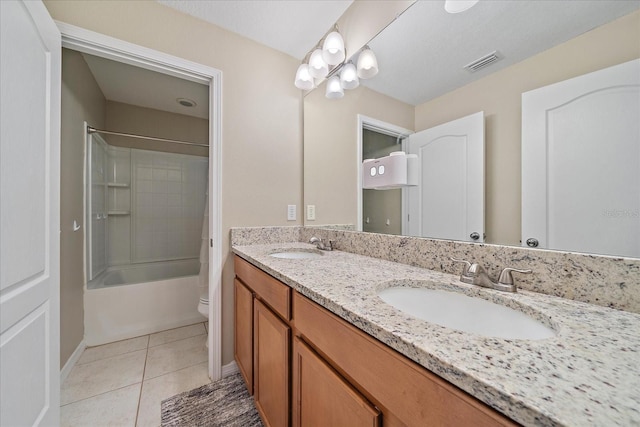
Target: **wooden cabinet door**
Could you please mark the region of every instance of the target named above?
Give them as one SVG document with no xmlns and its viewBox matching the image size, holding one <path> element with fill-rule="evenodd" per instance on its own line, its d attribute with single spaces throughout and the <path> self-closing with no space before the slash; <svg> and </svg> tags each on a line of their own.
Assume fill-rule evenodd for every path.
<svg viewBox="0 0 640 427">
<path fill-rule="evenodd" d="M 289 425 L 289 413 L 290 335 L 290 328 L 257 298 L 254 302 L 254 397 L 257 408 L 265 425 L 273 427 L 285 427 Z"/>
<path fill-rule="evenodd" d="M 244 379 L 250 394 L 253 394 L 253 293 L 237 279 L 234 282 L 234 299 L 235 303 L 234 308 L 235 325 L 234 338 L 234 355 L 240 371 Z"/>
<path fill-rule="evenodd" d="M 293 364 L 293 427 L 331 426 L 360 427 L 375 427 L 380 425 L 381 416 L 380 411 L 368 402 L 363 396 L 332 369 L 328 364 L 300 339 L 295 336 L 294 341 Z"/>
</svg>

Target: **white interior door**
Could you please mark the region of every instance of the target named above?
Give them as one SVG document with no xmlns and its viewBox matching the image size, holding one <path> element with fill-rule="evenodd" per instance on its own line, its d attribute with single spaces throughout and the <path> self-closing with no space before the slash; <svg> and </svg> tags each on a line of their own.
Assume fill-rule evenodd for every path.
<svg viewBox="0 0 640 427">
<path fill-rule="evenodd" d="M 407 145 L 409 153 L 418 155 L 420 167 L 420 184 L 416 187 L 411 187 L 407 190 L 409 211 L 408 226 L 410 235 L 424 237 L 480 242 L 484 241 L 484 112 L 480 112 L 413 134 L 409 137 Z"/>
<path fill-rule="evenodd" d="M 0 426 L 55 425 L 59 424 L 59 214 L 59 148 L 61 60 L 61 36 L 41 1 L 26 1 L 2 0 L 0 7 L 0 242 Z"/>
<path fill-rule="evenodd" d="M 640 256 L 640 59 L 628 62 L 522 94 L 522 245 L 535 246 L 534 238 L 542 248 L 634 257 Z"/>
</svg>

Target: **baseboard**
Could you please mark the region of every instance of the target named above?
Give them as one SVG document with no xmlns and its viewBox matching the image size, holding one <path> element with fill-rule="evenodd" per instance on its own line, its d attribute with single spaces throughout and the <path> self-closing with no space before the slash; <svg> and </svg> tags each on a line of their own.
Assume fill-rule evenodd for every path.
<svg viewBox="0 0 640 427">
<path fill-rule="evenodd" d="M 81 356 L 86 347 L 87 347 L 85 342 L 83 339 L 78 346 L 69 358 L 63 367 L 60 372 L 60 385 L 62 385 L 77 362 Z"/>
<path fill-rule="evenodd" d="M 222 378 L 232 375 L 239 371 L 237 364 L 234 359 L 234 361 L 233 361 L 226 365 L 222 366 L 222 373 L 221 371 Z"/>
<path fill-rule="evenodd" d="M 150 324 L 131 328 L 114 334 L 105 332 L 104 330 L 98 331 L 88 331 L 85 326 L 85 341 L 88 346 L 96 346 L 138 337 L 177 328 L 205 322 L 206 320 L 202 315 L 196 312 L 196 314 L 177 320 L 173 319 L 166 322 Z"/>
</svg>

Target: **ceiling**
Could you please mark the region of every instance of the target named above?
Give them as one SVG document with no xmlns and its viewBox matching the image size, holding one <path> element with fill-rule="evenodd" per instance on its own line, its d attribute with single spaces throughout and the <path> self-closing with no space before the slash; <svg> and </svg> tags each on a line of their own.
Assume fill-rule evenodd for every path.
<svg viewBox="0 0 640 427">
<path fill-rule="evenodd" d="M 206 119 L 208 119 L 208 96 L 209 90 L 208 86 L 115 61 L 83 53 L 82 54 L 105 98 L 109 101 L 113 101 Z M 186 98 L 196 102 L 196 107 L 184 107 L 177 102 L 177 98 Z"/>
<path fill-rule="evenodd" d="M 354 0 L 244 0 L 240 1 L 236 0 L 195 1 L 191 0 L 156 0 L 160 3 L 185 13 L 209 22 L 290 55 L 301 60 L 332 27 Z"/>
<path fill-rule="evenodd" d="M 379 65 L 379 75 L 360 83 L 370 88 L 412 105 L 418 105 L 559 44 L 640 8 L 640 1 L 614 0 L 597 0 L 593 1 L 571 0 L 560 1 L 544 0 L 529 1 L 480 0 L 475 6 L 463 13 L 451 14 L 445 12 L 442 1 L 418 1 L 374 39 L 369 45 L 376 54 Z M 496 50 L 503 58 L 489 66 L 474 73 L 469 72 L 462 67 Z"/>
<path fill-rule="evenodd" d="M 640 8 L 640 0 L 530 0 L 524 1 L 482 0 L 466 12 L 452 15 L 443 11 L 444 0 L 419 0 L 369 43 L 378 58 L 380 72 L 375 78 L 361 82 L 365 86 L 412 105 L 418 105 L 570 39 Z M 215 24 L 300 59 L 318 42 L 353 1 L 281 0 L 205 1 L 183 0 L 156 0 L 165 5 Z M 85 54 L 85 59 L 104 95 L 108 100 L 208 119 L 208 86 Z M 463 66 L 495 50 L 504 58 L 475 74 L 467 72 Z M 196 108 L 183 107 L 177 103 L 176 98 L 187 98 L 196 102 Z M 290 79 L 293 85 L 295 69 Z"/>
</svg>

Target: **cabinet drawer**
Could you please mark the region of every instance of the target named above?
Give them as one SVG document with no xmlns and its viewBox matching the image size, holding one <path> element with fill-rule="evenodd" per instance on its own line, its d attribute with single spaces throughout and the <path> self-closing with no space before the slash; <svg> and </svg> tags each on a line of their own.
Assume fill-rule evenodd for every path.
<svg viewBox="0 0 640 427">
<path fill-rule="evenodd" d="M 235 273 L 237 277 L 255 293 L 257 297 L 263 301 L 286 320 L 290 320 L 291 314 L 290 302 L 291 288 L 239 257 L 235 255 L 234 262 Z"/>
<path fill-rule="evenodd" d="M 481 402 L 392 349 L 369 336 L 300 294 L 294 291 L 293 304 L 293 323 L 298 335 L 300 335 L 325 357 L 327 361 L 353 384 L 371 401 L 382 410 L 384 425 L 456 426 L 463 425 L 485 426 L 514 425 L 512 421 L 487 406 Z"/>
</svg>

